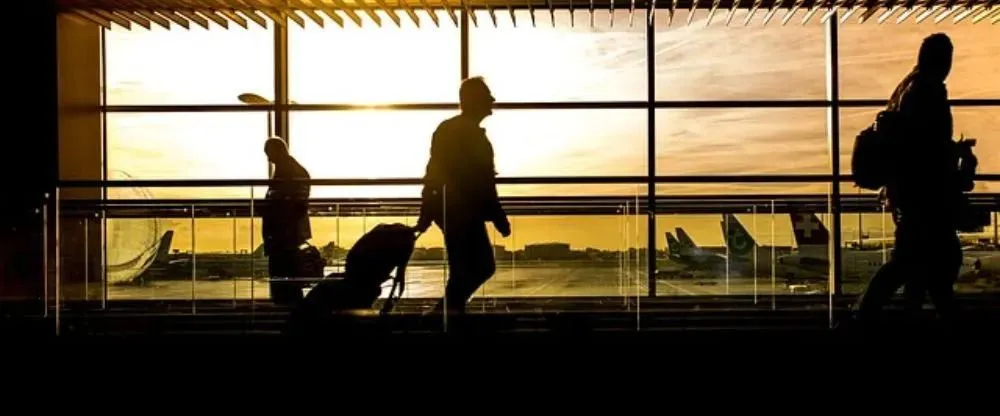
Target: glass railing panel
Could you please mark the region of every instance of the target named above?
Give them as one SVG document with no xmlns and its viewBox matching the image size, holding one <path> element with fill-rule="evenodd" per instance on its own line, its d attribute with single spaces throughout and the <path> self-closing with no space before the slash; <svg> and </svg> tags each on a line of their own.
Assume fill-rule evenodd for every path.
<svg viewBox="0 0 1000 416">
<path fill-rule="evenodd" d="M 59 189 L 56 194 L 57 198 L 52 205 L 53 209 L 48 212 L 54 232 L 51 248 L 50 270 L 53 278 L 49 285 L 49 299 L 62 308 L 84 309 L 99 308 L 103 306 L 104 294 L 101 272 L 104 259 L 102 253 L 102 212 L 97 205 L 101 198 L 101 189 L 92 187 L 84 188 Z"/>
<path fill-rule="evenodd" d="M 251 276 L 245 270 L 251 268 L 250 259 L 254 239 L 259 243 L 260 237 L 254 237 L 256 224 L 250 222 L 252 187 L 170 187 L 109 188 L 106 251 L 108 259 L 105 270 L 109 301 L 153 300 L 188 303 L 203 301 L 213 305 L 226 300 L 231 307 L 235 298 L 250 297 L 242 283 Z"/>
<path fill-rule="evenodd" d="M 992 223 L 981 232 L 959 235 L 963 245 L 964 258 L 963 267 L 955 290 L 960 293 L 1000 293 L 1000 239 L 1000 223 L 998 219 L 1000 215 L 1000 210 L 992 212 Z"/>
<path fill-rule="evenodd" d="M 828 184 L 798 183 L 755 183 L 733 184 L 714 183 L 710 184 L 670 184 L 657 186 L 657 278 L 657 296 L 697 299 L 721 299 L 726 307 L 780 309 L 809 307 L 828 308 L 832 307 L 829 253 L 830 236 Z"/>
</svg>

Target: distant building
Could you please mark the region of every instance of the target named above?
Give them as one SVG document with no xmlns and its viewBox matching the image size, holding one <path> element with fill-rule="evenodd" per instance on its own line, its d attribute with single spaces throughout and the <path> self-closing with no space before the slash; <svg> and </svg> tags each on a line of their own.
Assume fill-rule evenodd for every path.
<svg viewBox="0 0 1000 416">
<path fill-rule="evenodd" d="M 508 251 L 503 245 L 494 245 L 494 257 L 499 260 L 504 259 L 512 259 L 512 252 Z"/>
<path fill-rule="evenodd" d="M 541 244 L 530 244 L 525 246 L 524 253 L 525 260 L 541 260 L 564 259 L 568 259 L 573 257 L 570 249 L 570 245 L 566 243 L 545 243 Z"/>
</svg>

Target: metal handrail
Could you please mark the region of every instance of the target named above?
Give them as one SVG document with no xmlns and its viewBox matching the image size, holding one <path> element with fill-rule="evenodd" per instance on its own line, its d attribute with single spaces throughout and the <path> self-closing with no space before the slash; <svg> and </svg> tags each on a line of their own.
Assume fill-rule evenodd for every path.
<svg viewBox="0 0 1000 416">
<path fill-rule="evenodd" d="M 598 101 L 499 102 L 493 104 L 496 110 L 526 110 L 543 109 L 560 110 L 645 109 L 652 104 L 653 108 L 664 109 L 748 109 L 826 108 L 833 105 L 833 101 L 826 99 L 788 99 L 784 100 L 659 100 L 651 102 L 644 100 Z M 425 111 L 458 110 L 458 103 L 442 102 L 424 102 L 422 103 L 391 103 L 369 104 L 336 103 L 284 104 L 119 104 L 98 106 L 96 110 L 111 113 L 211 112 L 301 111 Z M 889 101 L 885 99 L 841 99 L 836 102 L 842 108 L 884 107 Z M 1000 107 L 1000 99 L 981 99 L 953 99 L 948 102 L 954 107 Z"/>
<path fill-rule="evenodd" d="M 63 217 L 96 217 L 100 213 L 109 218 L 217 218 L 257 216 L 269 204 L 265 201 L 243 199 L 129 200 L 67 199 L 61 201 L 60 207 Z M 821 213 L 829 211 L 830 197 L 822 194 L 792 194 L 788 195 L 753 195 L 657 196 L 654 213 L 661 214 L 778 213 L 786 213 L 807 210 Z M 649 211 L 648 199 L 629 196 L 575 197 L 543 196 L 539 197 L 502 197 L 501 201 L 509 215 L 646 215 Z M 334 216 L 406 217 L 419 215 L 421 203 L 420 198 L 359 199 L 319 198 L 309 201 L 310 215 L 315 217 Z M 843 213 L 882 213 L 883 207 L 877 195 L 849 195 L 842 197 L 839 211 Z M 970 194 L 970 202 L 974 206 L 993 211 L 1000 211 L 1000 193 Z"/>
<path fill-rule="evenodd" d="M 496 179 L 497 185 L 561 185 L 590 184 L 645 185 L 651 181 L 657 184 L 724 184 L 747 183 L 831 183 L 836 179 L 849 183 L 853 179 L 852 175 L 844 174 L 836 178 L 831 174 L 788 174 L 772 175 L 750 174 L 748 175 L 683 175 L 661 176 L 617 176 L 531 177 L 501 177 Z M 279 180 L 267 179 L 162 179 L 140 180 L 62 180 L 56 185 L 62 188 L 173 187 L 217 187 L 262 186 L 285 183 L 307 183 L 313 186 L 376 186 L 399 185 L 422 185 L 421 178 L 379 178 L 375 179 L 353 178 L 343 178 L 339 179 L 325 178 L 304 180 L 300 179 Z M 976 181 L 1000 181 L 1000 174 L 976 174 Z"/>
</svg>

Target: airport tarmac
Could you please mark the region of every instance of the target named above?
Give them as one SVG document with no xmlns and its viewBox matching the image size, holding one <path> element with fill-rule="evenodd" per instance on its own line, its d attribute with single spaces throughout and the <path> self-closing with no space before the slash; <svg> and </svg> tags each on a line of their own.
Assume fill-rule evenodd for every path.
<svg viewBox="0 0 1000 416">
<path fill-rule="evenodd" d="M 500 267 L 493 278 L 477 292 L 476 297 L 527 297 L 646 296 L 648 285 L 645 271 L 633 269 L 578 267 L 530 267 L 520 268 Z M 174 300 L 200 299 L 209 300 L 238 299 L 268 299 L 269 287 L 266 279 L 234 279 L 232 280 L 174 281 L 151 282 L 143 286 L 131 285 L 115 285 L 107 287 L 109 300 L 169 299 Z M 782 279 L 772 280 L 767 276 L 755 279 L 746 277 L 681 279 L 657 279 L 657 294 L 663 296 L 706 296 L 747 295 L 772 296 L 826 293 L 826 284 L 821 282 L 789 285 Z M 446 269 L 441 266 L 420 266 L 408 269 L 406 290 L 402 296 L 409 298 L 437 298 L 443 294 L 446 281 Z M 845 282 L 845 293 L 857 293 L 864 287 L 862 282 Z M 988 289 L 970 287 L 959 287 L 959 292 L 981 292 Z M 91 288 L 92 295 L 99 288 Z M 386 294 L 391 283 L 387 282 Z"/>
</svg>

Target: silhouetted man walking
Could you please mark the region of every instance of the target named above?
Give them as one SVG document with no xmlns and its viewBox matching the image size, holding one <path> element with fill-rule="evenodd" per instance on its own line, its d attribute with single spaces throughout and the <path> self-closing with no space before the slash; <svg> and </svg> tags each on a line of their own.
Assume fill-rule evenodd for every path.
<svg viewBox="0 0 1000 416">
<path fill-rule="evenodd" d="M 491 114 L 495 100 L 483 79 L 475 76 L 462 82 L 459 93 L 461 113 L 441 123 L 433 134 L 430 156 L 424 179 L 423 202 L 420 217 L 415 228 L 419 232 L 425 232 L 432 222 L 443 230 L 450 271 L 444 297 L 435 310 L 442 311 L 446 304 L 449 311 L 463 313 L 468 300 L 482 284 L 492 277 L 496 268 L 493 249 L 484 222 L 492 222 L 504 237 L 510 236 L 510 226 L 506 214 L 499 201 L 495 179 L 494 151 L 480 123 Z"/>
<path fill-rule="evenodd" d="M 267 203 L 262 216 L 262 227 L 264 252 L 269 258 L 268 267 L 271 280 L 270 289 L 272 301 L 277 304 L 290 304 L 301 300 L 303 295 L 300 283 L 279 280 L 297 277 L 300 247 L 312 237 L 308 211 L 308 201 L 310 194 L 310 185 L 305 183 L 274 183 L 269 186 L 266 196 Z M 273 180 L 310 179 L 307 170 L 292 157 L 284 140 L 272 137 L 266 141 L 264 150 L 270 163 L 274 164 Z"/>
<path fill-rule="evenodd" d="M 906 308 L 912 312 L 922 309 L 925 294 L 929 293 L 941 317 L 952 321 L 957 311 L 953 287 L 961 267 L 962 253 L 957 228 L 964 191 L 971 190 L 972 180 L 959 172 L 958 162 L 962 152 L 961 145 L 952 140 L 953 123 L 945 81 L 951 69 L 953 49 L 950 39 L 945 34 L 935 34 L 924 39 L 920 49 L 917 65 L 902 81 L 893 92 L 887 109 L 898 114 L 898 124 L 893 124 L 894 142 L 892 175 L 884 190 L 896 228 L 895 235 L 896 243 L 890 260 L 874 276 L 858 302 L 857 317 L 862 321 L 871 321 L 900 286 L 905 285 Z"/>
</svg>

